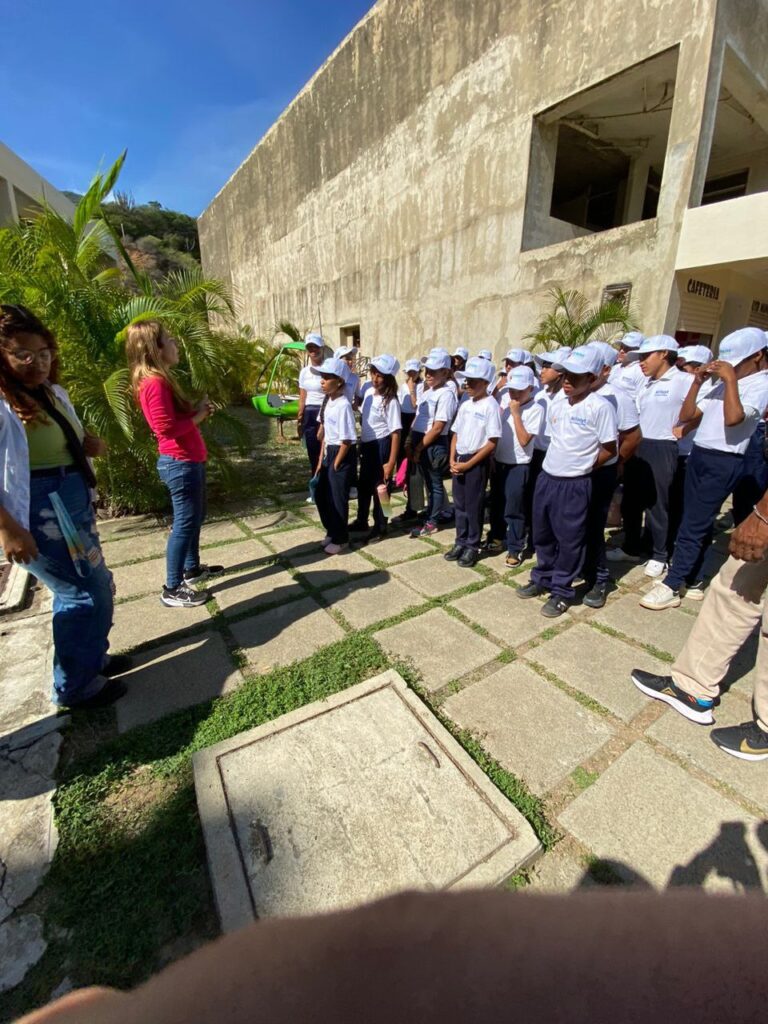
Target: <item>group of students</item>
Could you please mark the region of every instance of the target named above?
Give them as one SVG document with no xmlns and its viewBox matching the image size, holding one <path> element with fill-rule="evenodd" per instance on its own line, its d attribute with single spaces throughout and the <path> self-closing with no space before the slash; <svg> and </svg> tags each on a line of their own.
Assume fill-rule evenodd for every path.
<svg viewBox="0 0 768 1024">
<path fill-rule="evenodd" d="M 305 339 L 310 361 L 300 375 L 299 435 L 306 443 L 312 476 L 311 488 L 326 535 L 322 545 L 328 554 L 340 554 L 356 530 L 374 541 L 387 527 L 388 498 L 400 461 L 407 459 L 407 509 L 392 521 L 411 526 L 411 537 L 428 537 L 455 520 L 455 542 L 444 558 L 470 568 L 485 554 L 505 553 L 510 569 L 536 554 L 529 584 L 516 591 L 522 599 L 548 594 L 542 615 L 561 616 L 576 599 L 575 581 L 586 583 L 585 605 L 604 606 L 610 586 L 609 562 L 645 562 L 645 574 L 657 582 L 639 603 L 653 611 L 678 606 L 682 596 L 703 599 L 703 568 L 717 515 L 727 496 L 734 495 L 734 521 L 745 518 L 768 485 L 764 419 L 768 405 L 768 335 L 756 327 L 744 327 L 722 339 L 717 360 L 704 345 L 682 347 L 669 335 L 624 334 L 616 347 L 601 341 L 534 354 L 522 348 L 509 349 L 498 372 L 487 349 L 470 358 L 467 349 L 433 348 L 426 357 L 405 362 L 405 381 L 398 386 L 399 362 L 386 354 L 370 360 L 370 381 L 362 384 L 355 370 L 356 348 L 342 347 L 325 360 L 323 337 L 312 333 Z M 620 486 L 624 539 L 621 547 L 606 548 L 605 529 Z M 349 523 L 350 492 L 357 483 L 358 512 Z M 453 508 L 447 500 L 444 479 L 452 477 Z M 426 498 L 421 511 L 414 497 L 423 487 Z M 356 418 L 360 414 L 359 464 Z M 373 526 L 367 521 L 373 504 Z"/>
</svg>

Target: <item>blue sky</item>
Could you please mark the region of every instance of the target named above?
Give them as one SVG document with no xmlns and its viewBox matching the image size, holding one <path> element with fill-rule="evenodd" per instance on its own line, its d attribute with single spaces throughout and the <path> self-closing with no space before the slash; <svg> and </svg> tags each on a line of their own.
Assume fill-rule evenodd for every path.
<svg viewBox="0 0 768 1024">
<path fill-rule="evenodd" d="M 107 167 L 125 147 L 128 157 L 118 188 L 132 192 L 138 203 L 156 199 L 164 205 L 197 216 L 291 100 L 372 4 L 374 0 L 202 0 L 0 0 L 5 48 L 0 67 L 0 139 L 59 188 L 83 191 L 96 169 Z"/>
</svg>

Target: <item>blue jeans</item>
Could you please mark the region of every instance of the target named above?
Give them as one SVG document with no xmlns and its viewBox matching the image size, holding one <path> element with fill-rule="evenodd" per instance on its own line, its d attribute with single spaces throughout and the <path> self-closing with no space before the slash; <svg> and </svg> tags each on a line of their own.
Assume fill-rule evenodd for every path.
<svg viewBox="0 0 768 1024">
<path fill-rule="evenodd" d="M 173 524 L 166 551 L 166 587 L 173 590 L 183 581 L 183 572 L 195 569 L 199 566 L 199 541 L 201 528 L 206 514 L 206 463 L 182 461 L 167 455 L 160 455 L 157 462 L 159 476 L 170 492 L 173 509 Z"/>
<path fill-rule="evenodd" d="M 91 568 L 87 577 L 80 577 L 75 570 L 66 541 L 62 535 L 49 495 L 57 491 L 86 547 L 100 549 L 89 492 L 81 473 L 53 470 L 49 476 L 31 478 L 30 529 L 38 547 L 39 556 L 25 567 L 53 593 L 54 676 L 52 701 L 58 705 L 73 706 L 94 696 L 103 688 L 105 681 L 100 674 L 107 661 L 108 637 L 113 617 L 113 586 L 112 575 L 102 560 Z"/>
</svg>

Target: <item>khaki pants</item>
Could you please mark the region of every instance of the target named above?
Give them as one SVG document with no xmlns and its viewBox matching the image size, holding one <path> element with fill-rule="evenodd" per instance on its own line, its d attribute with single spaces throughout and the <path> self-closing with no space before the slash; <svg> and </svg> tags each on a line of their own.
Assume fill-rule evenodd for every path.
<svg viewBox="0 0 768 1024">
<path fill-rule="evenodd" d="M 755 714 L 759 726 L 768 733 L 768 602 L 763 603 L 768 584 L 768 556 L 758 563 L 746 563 L 730 557 L 711 583 L 697 619 L 684 648 L 674 663 L 671 673 L 674 682 L 682 689 L 700 699 L 716 699 L 719 694 L 719 685 L 726 674 L 733 658 L 761 620 L 754 697 Z"/>
</svg>

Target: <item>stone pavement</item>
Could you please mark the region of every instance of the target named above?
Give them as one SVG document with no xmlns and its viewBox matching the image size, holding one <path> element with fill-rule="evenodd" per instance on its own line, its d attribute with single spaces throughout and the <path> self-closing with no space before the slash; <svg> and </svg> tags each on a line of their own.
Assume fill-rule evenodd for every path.
<svg viewBox="0 0 768 1024">
<path fill-rule="evenodd" d="M 211 583 L 213 602 L 195 611 L 164 608 L 157 597 L 164 577 L 165 530 L 150 516 L 100 524 L 106 561 L 114 571 L 118 594 L 112 648 L 137 652 L 137 665 L 126 678 L 130 694 L 117 705 L 117 727 L 122 733 L 179 708 L 231 691 L 242 679 L 306 657 L 357 629 L 369 632 L 393 658 L 413 664 L 432 702 L 448 719 L 475 735 L 490 755 L 538 796 L 562 840 L 529 873 L 533 887 L 565 889 L 592 883 L 592 875 L 626 878 L 655 888 L 694 883 L 718 890 L 768 889 L 768 776 L 763 765 L 740 762 L 717 751 L 706 729 L 687 724 L 676 713 L 641 697 L 628 678 L 633 666 L 662 672 L 683 644 L 699 605 L 685 599 L 680 609 L 658 613 L 639 608 L 638 596 L 649 584 L 639 567 L 628 567 L 605 608 L 597 612 L 578 606 L 555 622 L 540 616 L 541 601 L 519 601 L 514 590 L 528 579 L 530 565 L 507 572 L 500 557 L 484 560 L 474 569 L 461 569 L 441 557 L 453 534 L 448 529 L 427 542 L 397 534 L 332 559 L 324 555 L 316 511 L 287 496 L 285 508 L 233 516 L 204 526 L 204 561 L 224 563 L 227 573 Z M 35 920 L 25 920 L 23 904 L 46 871 L 54 844 L 49 805 L 59 741 L 42 735 L 60 726 L 47 701 L 50 648 L 48 615 L 38 596 L 32 612 L 0 619 L 4 657 L 0 669 L 0 817 L 0 880 L 7 921 L 0 925 L 0 950 L 22 946 L 33 960 L 44 942 Z M 754 646 L 749 644 L 731 672 L 730 687 L 716 713 L 720 725 L 749 719 Z M 719 535 L 711 565 L 724 558 L 725 536 Z M 17 983 L 0 975 L 0 986 Z"/>
</svg>

